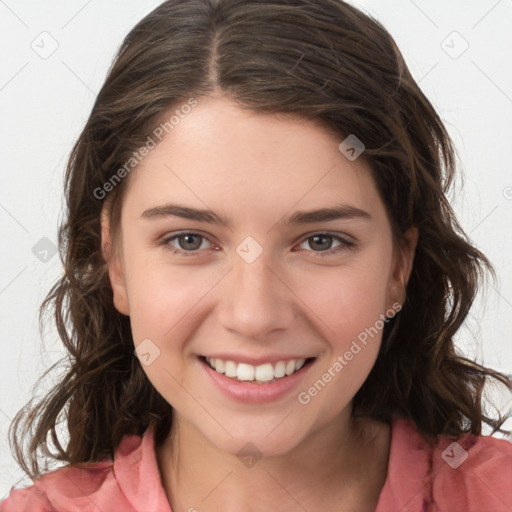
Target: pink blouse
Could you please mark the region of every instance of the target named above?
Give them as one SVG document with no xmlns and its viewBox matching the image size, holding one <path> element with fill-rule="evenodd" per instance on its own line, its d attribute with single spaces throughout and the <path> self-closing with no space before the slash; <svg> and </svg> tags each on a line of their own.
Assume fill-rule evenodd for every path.
<svg viewBox="0 0 512 512">
<path fill-rule="evenodd" d="M 421 438 L 412 422 L 399 418 L 392 423 L 390 454 L 387 477 L 380 495 L 376 512 L 512 512 L 512 442 L 488 436 L 475 437 L 467 433 L 455 443 L 443 437 L 433 450 Z M 153 429 L 149 428 L 143 436 L 126 435 L 115 452 L 113 461 L 109 460 L 77 466 L 67 466 L 56 469 L 39 477 L 29 488 L 11 489 L 9 496 L 0 505 L 1 512 L 172 512 L 161 482 L 154 446 Z"/>
</svg>

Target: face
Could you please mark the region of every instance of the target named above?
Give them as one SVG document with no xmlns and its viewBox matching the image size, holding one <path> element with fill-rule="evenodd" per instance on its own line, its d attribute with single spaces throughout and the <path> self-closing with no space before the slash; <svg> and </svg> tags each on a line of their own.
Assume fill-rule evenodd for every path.
<svg viewBox="0 0 512 512">
<path fill-rule="evenodd" d="M 109 271 L 117 310 L 130 317 L 134 342 L 144 370 L 155 388 L 174 408 L 179 419 L 221 450 L 236 453 L 249 441 L 265 455 L 283 454 L 349 414 L 352 398 L 365 380 L 376 360 L 386 319 L 399 311 L 412 261 L 414 233 L 408 233 L 409 250 L 394 247 L 390 223 L 369 168 L 362 156 L 351 162 L 337 149 L 340 141 L 317 124 L 292 116 L 275 116 L 244 111 L 224 100 L 200 98 L 196 107 L 133 170 L 123 203 L 117 256 L 110 256 Z M 105 216 L 102 224 L 104 241 L 111 235 Z"/>
</svg>

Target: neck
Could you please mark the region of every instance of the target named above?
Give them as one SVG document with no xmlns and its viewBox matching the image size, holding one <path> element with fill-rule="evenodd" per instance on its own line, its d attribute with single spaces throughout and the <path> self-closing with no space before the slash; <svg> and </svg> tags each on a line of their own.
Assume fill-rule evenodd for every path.
<svg viewBox="0 0 512 512">
<path fill-rule="evenodd" d="M 356 511 L 373 511 L 386 478 L 390 443 L 390 430 L 387 425 L 369 420 L 355 420 L 341 416 L 311 434 L 292 450 L 282 455 L 250 460 L 243 460 L 235 455 L 218 449 L 193 426 L 181 417 L 176 417 L 167 440 L 156 451 L 162 482 L 173 512 L 222 510 L 226 512 L 251 512 L 299 510 L 341 509 L 340 504 L 357 505 Z"/>
</svg>

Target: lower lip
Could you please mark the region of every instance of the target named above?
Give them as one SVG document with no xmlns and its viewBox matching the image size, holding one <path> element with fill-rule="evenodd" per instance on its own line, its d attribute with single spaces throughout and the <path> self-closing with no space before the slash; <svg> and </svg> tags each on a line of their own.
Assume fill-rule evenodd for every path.
<svg viewBox="0 0 512 512">
<path fill-rule="evenodd" d="M 289 376 L 278 379 L 273 382 L 265 383 L 259 383 L 252 381 L 240 381 L 236 379 L 230 378 L 213 370 L 201 357 L 200 361 L 206 373 L 216 387 L 221 390 L 224 394 L 230 398 L 240 402 L 255 404 L 261 404 L 276 401 L 288 395 L 301 381 L 306 375 L 315 361 L 311 361 L 296 372 Z"/>
</svg>

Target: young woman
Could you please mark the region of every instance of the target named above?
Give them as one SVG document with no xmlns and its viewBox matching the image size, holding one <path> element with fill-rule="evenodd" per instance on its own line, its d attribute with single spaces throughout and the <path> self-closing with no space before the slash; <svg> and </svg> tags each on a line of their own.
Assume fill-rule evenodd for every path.
<svg viewBox="0 0 512 512">
<path fill-rule="evenodd" d="M 84 511 L 235 511 L 350 510 L 363 512 L 504 511 L 512 508 L 512 443 L 480 434 L 483 421 L 500 433 L 504 418 L 493 419 L 482 413 L 482 390 L 489 377 L 512 389 L 510 378 L 461 356 L 454 348 L 453 337 L 465 319 L 488 261 L 465 237 L 445 197 L 455 171 L 453 146 L 436 112 L 412 78 L 392 38 L 379 23 L 341 0 L 168 0 L 143 19 L 126 37 L 69 161 L 66 178 L 67 217 L 59 236 L 66 272 L 42 305 L 55 307 L 55 319 L 72 364 L 62 381 L 42 402 L 21 410 L 11 428 L 12 440 L 20 464 L 35 482 L 27 489 L 14 489 L 0 507 L 1 512 Z M 42 473 L 36 454 L 47 444 L 54 449 L 50 457 L 66 465 Z M 63 447 L 56 427 L 64 419 L 70 438 Z M 20 440 L 29 438 L 26 454 Z"/>
</svg>

